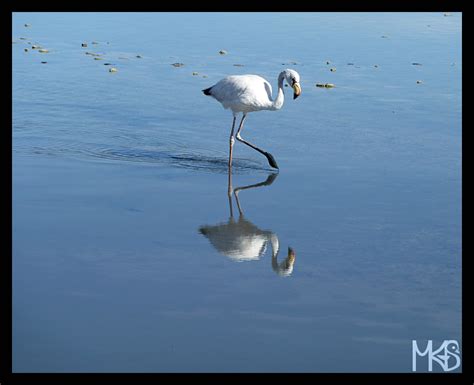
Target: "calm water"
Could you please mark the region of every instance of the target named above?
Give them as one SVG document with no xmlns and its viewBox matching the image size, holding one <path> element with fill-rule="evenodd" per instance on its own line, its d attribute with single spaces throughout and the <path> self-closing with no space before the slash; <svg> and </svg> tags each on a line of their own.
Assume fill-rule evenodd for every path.
<svg viewBox="0 0 474 385">
<path fill-rule="evenodd" d="M 461 339 L 461 14 L 425 13 L 336 13 L 246 14 L 14 13 L 13 18 L 13 372 L 411 372 L 413 341 Z M 275 175 L 263 156 L 236 142 L 232 186 L 239 192 L 229 208 L 227 158 L 231 113 L 200 91 L 229 74 L 257 73 L 271 81 L 275 93 L 278 73 L 286 67 L 299 71 L 303 93 L 295 102 L 289 91 L 282 111 L 250 114 L 242 135 L 275 155 L 281 170 Z M 315 83 L 335 83 L 335 89 L 317 88 Z M 297 258 L 285 260 L 290 246 Z M 50 53 L 31 49 L 38 44 Z M 111 74 L 107 62 L 119 70 Z"/>
</svg>

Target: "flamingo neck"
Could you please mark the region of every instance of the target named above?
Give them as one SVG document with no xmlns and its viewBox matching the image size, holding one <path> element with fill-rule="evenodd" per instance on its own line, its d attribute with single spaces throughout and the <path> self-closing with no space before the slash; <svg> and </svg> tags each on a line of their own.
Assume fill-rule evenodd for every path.
<svg viewBox="0 0 474 385">
<path fill-rule="evenodd" d="M 284 77 L 283 73 L 281 73 L 278 78 L 278 91 L 276 99 L 273 101 L 271 110 L 278 110 L 282 108 L 284 101 L 284 96 L 283 85 Z"/>
</svg>

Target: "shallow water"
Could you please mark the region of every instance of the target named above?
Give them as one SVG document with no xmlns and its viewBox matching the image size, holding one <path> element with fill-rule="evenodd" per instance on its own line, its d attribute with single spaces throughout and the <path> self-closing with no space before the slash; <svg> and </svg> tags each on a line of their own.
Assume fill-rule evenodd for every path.
<svg viewBox="0 0 474 385">
<path fill-rule="evenodd" d="M 411 372 L 413 340 L 461 340 L 461 14 L 425 13 L 270 13 L 240 14 L 14 13 L 13 26 L 13 372 Z M 227 158 L 231 113 L 200 91 L 229 74 L 257 73 L 270 80 L 275 92 L 278 72 L 291 67 L 301 74 L 302 96 L 293 101 L 288 90 L 282 111 L 249 114 L 242 136 L 274 154 L 281 169 L 276 175 L 261 155 L 237 142 L 231 186 L 238 189 L 229 206 Z M 320 89 L 315 83 L 335 83 L 335 89 Z M 35 43 L 51 51 L 44 54 L 30 48 Z M 286 260 L 289 246 L 295 251 L 295 260 Z M 84 52 L 103 54 L 100 61 Z M 119 70 L 109 74 L 108 62 Z"/>
</svg>

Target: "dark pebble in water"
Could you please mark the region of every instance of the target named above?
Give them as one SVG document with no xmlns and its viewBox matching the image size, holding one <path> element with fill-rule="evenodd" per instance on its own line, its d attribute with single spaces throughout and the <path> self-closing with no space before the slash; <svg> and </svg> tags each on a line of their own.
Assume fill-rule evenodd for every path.
<svg viewBox="0 0 474 385">
<path fill-rule="evenodd" d="M 220 50 L 219 53 L 220 55 L 224 55 L 227 54 L 227 51 L 223 50 Z"/>
<path fill-rule="evenodd" d="M 233 64 L 233 66 L 239 67 L 243 67 L 245 65 L 241 64 Z"/>
<path fill-rule="evenodd" d="M 142 58 L 142 56 L 140 55 L 136 55 L 136 58 Z"/>
<path fill-rule="evenodd" d="M 419 66 L 423 65 L 422 64 L 417 62 L 413 62 L 412 65 Z"/>
<path fill-rule="evenodd" d="M 83 47 L 87 47 L 88 46 L 87 43 L 82 43 L 81 46 Z"/>
<path fill-rule="evenodd" d="M 42 64 L 47 64 L 47 62 L 45 61 L 41 61 Z"/>
<path fill-rule="evenodd" d="M 423 82 L 421 80 L 417 80 L 416 82 L 417 84 L 421 84 Z"/>
<path fill-rule="evenodd" d="M 26 48 L 24 48 L 24 52 L 28 52 L 28 49 Z"/>
<path fill-rule="evenodd" d="M 175 67 L 181 67 L 185 65 L 182 63 L 172 63 L 174 64 L 170 64 Z"/>
<path fill-rule="evenodd" d="M 99 44 L 98 42 L 94 41 L 93 41 L 90 43 L 96 45 Z"/>
<path fill-rule="evenodd" d="M 377 68 L 378 68 L 378 65 L 375 64 L 374 67 Z"/>
<path fill-rule="evenodd" d="M 32 25 L 30 24 L 24 24 L 24 27 L 29 27 Z"/>
<path fill-rule="evenodd" d="M 18 39 L 23 40 L 28 40 L 24 37 L 21 37 Z"/>
<path fill-rule="evenodd" d="M 381 38 L 388 38 L 388 36 L 384 35 L 382 35 Z"/>
<path fill-rule="evenodd" d="M 347 65 L 351 65 L 351 66 L 355 64 L 353 63 L 347 63 Z"/>
<path fill-rule="evenodd" d="M 110 65 L 114 65 L 111 63 L 104 63 L 104 65 L 109 66 Z"/>
</svg>

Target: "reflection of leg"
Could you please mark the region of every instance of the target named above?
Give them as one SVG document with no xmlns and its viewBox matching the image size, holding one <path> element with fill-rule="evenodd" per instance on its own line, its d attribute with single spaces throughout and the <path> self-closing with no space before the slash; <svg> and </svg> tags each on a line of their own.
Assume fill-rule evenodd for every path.
<svg viewBox="0 0 474 385">
<path fill-rule="evenodd" d="M 231 165 L 229 165 L 228 172 L 228 197 L 229 203 L 230 217 L 233 217 L 232 198 L 233 189 L 232 186 L 232 172 Z"/>
<path fill-rule="evenodd" d="M 242 217 L 243 213 L 240 205 L 239 197 L 238 199 L 238 193 L 240 193 L 236 190 L 234 190 L 234 193 L 237 205 L 239 212 L 239 213 Z"/>
<path fill-rule="evenodd" d="M 274 158 L 270 153 L 265 151 L 261 149 L 249 142 L 243 139 L 240 135 L 240 131 L 242 130 L 244 121 L 245 121 L 246 115 L 247 114 L 244 114 L 241 121 L 237 132 L 236 135 L 237 140 L 256 150 L 264 155 L 267 159 L 271 167 L 278 169 L 278 166 Z"/>
<path fill-rule="evenodd" d="M 234 114 L 233 121 L 230 137 L 229 142 L 229 162 L 228 160 L 229 169 L 232 165 L 232 160 L 233 150 L 234 140 L 235 142 L 234 135 L 234 130 L 236 118 L 236 117 Z"/>
</svg>

